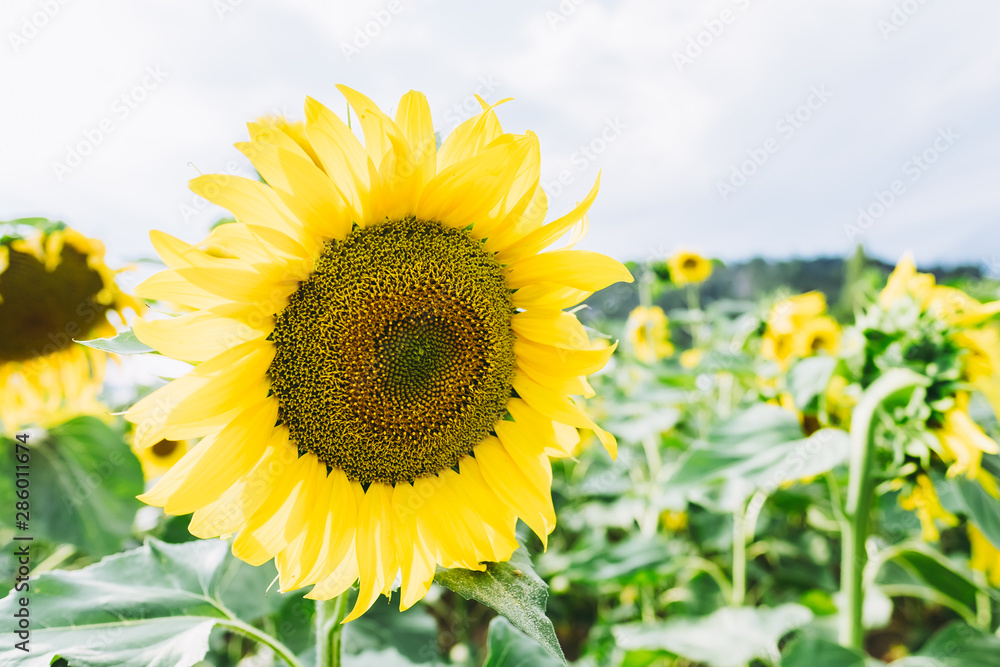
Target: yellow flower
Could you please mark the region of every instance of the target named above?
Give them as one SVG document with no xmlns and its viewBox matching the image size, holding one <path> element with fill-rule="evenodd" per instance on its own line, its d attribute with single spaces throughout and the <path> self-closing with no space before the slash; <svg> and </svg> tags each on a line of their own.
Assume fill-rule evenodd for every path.
<svg viewBox="0 0 1000 667">
<path fill-rule="evenodd" d="M 981 328 L 972 328 L 959 331 L 954 337 L 955 342 L 967 350 L 963 361 L 965 379 L 988 399 L 996 414 L 1000 417 L 1000 326 L 992 324 Z"/>
<path fill-rule="evenodd" d="M 940 427 L 933 429 L 943 447 L 938 453 L 945 462 L 951 464 L 947 473 L 950 478 L 963 473 L 968 479 L 977 479 L 981 471 L 981 461 L 983 453 L 995 454 L 1000 452 L 998 446 L 969 416 L 966 410 L 969 394 L 962 392 L 955 396 L 957 405 L 944 415 L 944 420 Z"/>
<path fill-rule="evenodd" d="M 800 357 L 808 357 L 823 351 L 831 355 L 836 355 L 840 347 L 840 325 L 831 317 L 823 315 L 807 321 L 793 334 L 793 355 Z"/>
<path fill-rule="evenodd" d="M 68 228 L 55 228 L 23 238 L 9 237 L 0 242 L 0 421 L 8 433 L 28 425 L 51 425 L 82 413 L 104 412 L 96 398 L 102 384 L 107 355 L 73 341 L 115 335 L 115 328 L 106 317 L 114 311 L 120 316 L 126 307 L 136 308 L 136 303 L 116 286 L 113 273 L 104 263 L 104 245 Z"/>
<path fill-rule="evenodd" d="M 664 510 L 660 515 L 660 519 L 663 526 L 668 532 L 678 532 L 686 529 L 688 525 L 688 517 L 685 511 Z"/>
<path fill-rule="evenodd" d="M 905 495 L 899 495 L 899 504 L 902 509 L 910 511 L 915 511 L 921 524 L 921 537 L 926 542 L 937 542 L 941 536 L 934 521 L 939 521 L 948 526 L 954 526 L 958 524 L 958 519 L 941 506 L 931 480 L 925 475 L 921 474 L 917 478 L 917 484 Z"/>
<path fill-rule="evenodd" d="M 677 286 L 700 283 L 706 280 L 712 274 L 712 266 L 711 261 L 694 252 L 686 250 L 678 250 L 666 261 L 670 273 L 671 279 Z"/>
<path fill-rule="evenodd" d="M 679 358 L 679 362 L 682 367 L 689 370 L 697 367 L 700 363 L 704 355 L 703 350 L 692 348 L 683 351 Z"/>
<path fill-rule="evenodd" d="M 664 312 L 659 306 L 648 307 L 638 306 L 630 314 L 626 322 L 624 335 L 629 342 L 636 357 L 644 363 L 651 364 L 673 354 L 674 348 L 669 339 L 669 321 Z"/>
<path fill-rule="evenodd" d="M 401 608 L 408 608 L 427 593 L 437 566 L 483 570 L 485 562 L 507 560 L 517 546 L 514 530 L 519 517 L 544 541 L 554 525 L 549 456 L 567 456 L 579 440 L 577 428 L 592 429 L 613 456 L 617 445 L 570 397 L 593 393 L 584 377 L 604 366 L 616 347 L 594 343 L 569 309 L 597 290 L 632 277 L 621 264 L 596 252 L 562 249 L 541 252 L 568 232 L 583 229 L 598 185 L 570 213 L 544 225 L 548 199 L 539 184 L 540 161 L 537 135 L 504 133 L 492 106 L 458 126 L 437 149 L 428 102 L 419 91 L 404 95 L 392 120 L 364 95 L 340 85 L 360 121 L 364 146 L 341 119 L 313 99 L 306 99 L 305 136 L 317 161 L 287 132 L 250 122 L 251 142 L 237 144 L 266 182 L 213 174 L 192 180 L 192 191 L 230 210 L 237 222 L 217 227 L 203 245 L 229 248 L 233 257 L 217 257 L 157 231 L 151 238 L 169 269 L 148 279 L 136 292 L 195 309 L 184 316 L 135 323 L 137 337 L 169 356 L 198 364 L 192 371 L 138 402 L 125 416 L 137 425 L 136 445 L 203 437 L 142 499 L 172 514 L 195 513 L 189 529 L 200 538 L 238 533 L 232 551 L 254 565 L 275 558 L 282 591 L 315 584 L 308 597 L 329 600 L 359 580 L 358 602 L 347 620 L 358 617 L 400 577 Z"/>
<path fill-rule="evenodd" d="M 969 523 L 968 528 L 971 554 L 969 565 L 972 569 L 985 573 L 990 586 L 1000 587 L 1000 552 L 983 534 L 978 528 Z"/>
<path fill-rule="evenodd" d="M 289 121 L 284 116 L 276 115 L 269 115 L 258 119 L 257 123 L 264 126 L 259 132 L 258 137 L 267 133 L 267 129 L 273 129 L 293 140 L 312 160 L 315 165 L 322 169 L 322 164 L 306 135 L 305 123 L 301 121 Z"/>
<path fill-rule="evenodd" d="M 761 354 L 766 358 L 777 362 L 784 369 L 793 358 L 813 356 L 821 350 L 833 355 L 839 351 L 840 328 L 836 321 L 824 314 L 826 310 L 825 296 L 821 293 L 814 291 L 785 299 L 777 303 L 771 308 L 762 342 Z"/>
<path fill-rule="evenodd" d="M 907 252 L 900 260 L 888 279 L 887 284 L 880 294 L 879 302 L 882 307 L 887 307 L 901 298 L 909 297 L 915 300 L 923 310 L 942 319 L 949 324 L 960 327 L 974 326 L 981 323 L 1000 312 L 1000 300 L 987 303 L 982 303 L 956 288 L 936 285 L 934 275 L 918 273 L 911 253 Z"/>
<path fill-rule="evenodd" d="M 150 446 L 141 449 L 133 446 L 133 452 L 141 463 L 145 479 L 149 481 L 156 479 L 165 473 L 191 449 L 191 440 L 170 440 L 164 439 Z"/>
</svg>

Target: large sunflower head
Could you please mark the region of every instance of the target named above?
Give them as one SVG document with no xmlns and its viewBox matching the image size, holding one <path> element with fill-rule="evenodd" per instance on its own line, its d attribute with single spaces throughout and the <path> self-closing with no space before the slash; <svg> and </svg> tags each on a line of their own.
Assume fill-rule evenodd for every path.
<svg viewBox="0 0 1000 667">
<path fill-rule="evenodd" d="M 237 144 L 266 182 L 210 174 L 191 181 L 194 192 L 230 210 L 237 222 L 217 227 L 203 244 L 193 246 L 156 232 L 152 241 L 169 268 L 140 285 L 139 295 L 179 304 L 191 311 L 178 317 L 136 323 L 136 335 L 165 354 L 197 364 L 189 373 L 141 400 L 126 415 L 137 424 L 136 446 L 143 449 L 165 439 L 203 438 L 142 499 L 173 514 L 195 513 L 190 530 L 201 537 L 237 533 L 233 553 L 254 564 L 276 557 L 283 591 L 314 583 L 310 598 L 331 598 L 360 580 L 355 619 L 401 575 L 401 608 L 407 608 L 427 592 L 437 566 L 483 569 L 483 562 L 507 560 L 515 548 L 514 525 L 519 517 L 544 541 L 554 524 L 549 456 L 567 455 L 579 440 L 577 428 L 593 429 L 613 455 L 616 441 L 588 418 L 571 396 L 593 394 L 584 376 L 603 367 L 615 348 L 593 342 L 569 308 L 610 283 L 632 280 L 622 264 L 596 253 L 565 248 L 541 252 L 569 232 L 580 237 L 598 185 L 569 213 L 545 225 L 547 199 L 539 184 L 539 149 L 536 135 L 504 133 L 492 105 L 460 125 L 437 147 L 427 100 L 418 91 L 404 94 L 393 120 L 359 92 L 340 87 L 361 123 L 364 146 L 340 118 L 315 100 L 306 99 L 304 133 L 297 138 L 277 124 L 250 123 L 250 142 Z"/>
<path fill-rule="evenodd" d="M 101 386 L 106 358 L 105 353 L 78 345 L 74 341 L 114 335 L 115 329 L 107 317 L 115 312 L 120 318 L 125 308 L 137 308 L 134 301 L 117 287 L 113 273 L 104 263 L 104 247 L 99 241 L 89 239 L 60 223 L 47 223 L 22 235 L 19 226 L 13 227 L 0 240 L 0 420 L 6 429 L 13 430 L 29 425 L 55 423 L 74 414 L 102 410 L 95 400 Z"/>
</svg>

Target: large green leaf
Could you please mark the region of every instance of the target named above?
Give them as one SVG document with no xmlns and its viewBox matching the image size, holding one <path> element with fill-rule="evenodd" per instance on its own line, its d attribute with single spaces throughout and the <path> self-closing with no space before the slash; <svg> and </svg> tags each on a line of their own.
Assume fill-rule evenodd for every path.
<svg viewBox="0 0 1000 667">
<path fill-rule="evenodd" d="M 967 612 L 967 617 L 975 618 L 976 596 L 980 590 L 973 580 L 942 555 L 931 548 L 921 543 L 913 542 L 893 549 L 891 560 L 900 565 L 919 581 L 963 607 Z M 893 585 L 889 584 L 889 592 L 893 592 Z"/>
<path fill-rule="evenodd" d="M 987 667 L 1000 664 L 1000 638 L 986 633 L 959 622 L 954 622 L 938 632 L 918 651 L 913 655 L 891 663 L 891 667 Z"/>
<path fill-rule="evenodd" d="M 239 607 L 246 581 L 237 576 L 240 569 L 249 567 L 230 556 L 228 543 L 217 540 L 172 545 L 150 539 L 143 547 L 110 557 L 81 570 L 47 572 L 30 582 L 30 606 L 31 620 L 30 653 L 21 653 L 9 641 L 0 646 L 0 665 L 12 661 L 23 667 L 43 667 L 61 658 L 72 667 L 187 667 L 199 661 L 207 653 L 209 633 L 217 625 L 249 635 L 261 634 L 240 621 L 230 605 Z M 13 592 L 0 602 L 0 616 L 9 619 L 18 607 L 18 593 Z"/>
<path fill-rule="evenodd" d="M 140 465 L 120 433 L 94 417 L 80 417 L 53 428 L 45 437 L 29 439 L 30 454 L 31 504 L 29 525 L 31 534 L 59 543 L 71 543 L 90 555 L 103 556 L 119 551 L 129 537 L 135 513 L 142 504 L 134 497 L 143 492 L 143 478 Z M 12 475 L 2 475 L 0 479 L 0 498 L 6 507 L 13 507 Z"/>
<path fill-rule="evenodd" d="M 658 624 L 636 624 L 619 626 L 612 630 L 620 648 L 627 650 L 665 650 L 692 661 L 705 663 L 713 667 L 741 667 L 757 657 L 776 663 L 779 654 L 778 643 L 788 633 L 811 622 L 812 614 L 807 607 L 796 604 L 787 604 L 774 608 L 724 607 L 707 616 L 674 618 Z"/>
<path fill-rule="evenodd" d="M 837 358 L 823 356 L 804 358 L 790 369 L 787 378 L 788 387 L 793 399 L 794 405 L 800 410 L 805 411 L 812 406 L 818 397 L 825 392 L 837 363 Z"/>
<path fill-rule="evenodd" d="M 552 657 L 537 643 L 513 626 L 506 618 L 500 616 L 493 619 L 489 625 L 487 643 L 487 656 L 483 667 L 557 667 L 563 663 Z"/>
<path fill-rule="evenodd" d="M 865 660 L 862 654 L 827 640 L 816 638 L 805 637 L 792 641 L 781 661 L 781 667 L 864 667 Z"/>
<path fill-rule="evenodd" d="M 705 441 L 691 449 L 668 482 L 673 487 L 696 488 L 726 479 L 739 479 L 745 489 L 760 488 L 770 492 L 787 482 L 824 473 L 845 461 L 850 450 L 847 433 L 838 429 L 822 429 L 805 439 L 795 414 L 780 407 L 768 405 L 758 405 L 717 426 Z"/>
<path fill-rule="evenodd" d="M 995 548 L 1000 549 L 1000 502 L 985 491 L 978 481 L 970 480 L 964 477 L 959 477 L 954 480 L 966 512 L 972 522 Z"/>
<path fill-rule="evenodd" d="M 89 340 L 83 340 L 75 341 L 83 345 L 110 353 L 126 355 L 157 352 L 155 349 L 141 342 L 131 330 L 126 330 L 111 338 L 101 338 Z"/>
<path fill-rule="evenodd" d="M 461 569 L 439 569 L 434 580 L 467 599 L 474 599 L 492 608 L 507 618 L 515 626 L 540 644 L 549 654 L 565 665 L 565 658 L 556 636 L 553 625 L 545 614 L 549 587 L 536 574 L 523 546 L 519 547 L 508 562 L 488 564 L 485 571 L 481 572 Z"/>
</svg>

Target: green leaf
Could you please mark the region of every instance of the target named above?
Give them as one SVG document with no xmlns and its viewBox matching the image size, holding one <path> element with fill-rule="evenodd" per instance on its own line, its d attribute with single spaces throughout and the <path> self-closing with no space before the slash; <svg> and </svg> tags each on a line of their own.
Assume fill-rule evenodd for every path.
<svg viewBox="0 0 1000 667">
<path fill-rule="evenodd" d="M 548 594 L 548 587 L 536 574 L 524 547 L 519 547 L 508 562 L 488 564 L 483 572 L 460 569 L 439 569 L 434 580 L 467 599 L 474 599 L 492 608 L 510 620 L 515 626 L 537 642 L 552 656 L 565 665 L 565 659 L 551 622 L 545 613 Z"/>
<path fill-rule="evenodd" d="M 155 349 L 139 341 L 133 331 L 127 330 L 112 338 L 101 338 L 90 340 L 78 340 L 74 342 L 109 353 L 125 355 L 148 353 L 156 353 Z"/>
<path fill-rule="evenodd" d="M 556 667 L 564 663 L 553 658 L 537 643 L 513 626 L 506 618 L 500 616 L 493 619 L 489 625 L 487 641 L 487 657 L 482 667 L 521 667 L 529 665 L 533 667 Z"/>
<path fill-rule="evenodd" d="M 791 643 L 786 654 L 781 661 L 781 667 L 864 667 L 865 663 L 864 656 L 852 650 L 826 640 L 815 638 L 803 637 Z"/>
<path fill-rule="evenodd" d="M 977 481 L 960 476 L 954 480 L 966 511 L 971 521 L 995 548 L 1000 549 L 1000 514 L 997 510 L 998 506 L 998 500 L 989 495 Z"/>
<path fill-rule="evenodd" d="M 817 397 L 825 392 L 837 363 L 837 358 L 823 356 L 804 358 L 790 369 L 787 378 L 788 387 L 793 399 L 794 404 L 799 410 L 804 411 L 811 407 Z"/>
<path fill-rule="evenodd" d="M 30 609 L 32 624 L 28 654 L 15 649 L 9 641 L 0 646 L 0 664 L 16 656 L 23 667 L 46 667 L 61 658 L 74 667 L 147 667 L 154 664 L 187 667 L 201 660 L 209 649 L 209 633 L 217 624 L 242 633 L 261 633 L 240 622 L 225 602 L 241 584 L 231 574 L 243 565 L 229 554 L 229 544 L 217 540 L 171 545 L 151 539 L 138 549 L 108 557 L 82 570 L 45 572 L 30 582 Z M 18 593 L 13 592 L 0 602 L 0 616 L 9 619 L 18 607 Z"/>
<path fill-rule="evenodd" d="M 1000 638 L 983 632 L 960 622 L 954 622 L 937 633 L 918 651 L 913 655 L 890 663 L 891 667 L 984 667 L 998 664 L 1000 653 Z"/>
<path fill-rule="evenodd" d="M 822 429 L 807 438 L 803 438 L 801 428 L 794 414 L 780 407 L 761 404 L 749 409 L 716 427 L 705 442 L 692 448 L 668 482 L 671 487 L 697 487 L 726 479 L 737 479 L 747 494 L 756 487 L 771 492 L 786 482 L 821 474 L 846 461 L 849 450 L 849 441 L 847 433 L 838 429 Z"/>
<path fill-rule="evenodd" d="M 779 657 L 778 642 L 788 633 L 811 622 L 812 614 L 807 607 L 796 604 L 787 604 L 774 608 L 724 607 L 707 616 L 690 618 L 684 617 L 675 618 L 662 623 L 622 625 L 614 628 L 613 633 L 620 648 L 627 650 L 665 650 L 695 662 L 703 662 L 713 667 L 742 667 L 757 657 L 776 663 Z"/>
<path fill-rule="evenodd" d="M 51 429 L 44 439 L 32 439 L 29 444 L 32 488 L 29 526 L 33 534 L 59 543 L 68 543 L 95 557 L 119 552 L 130 535 L 135 514 L 141 503 L 134 497 L 143 492 L 143 477 L 140 464 L 122 438 L 122 434 L 94 417 L 79 417 Z M 13 506 L 12 476 L 5 475 L 0 478 L 0 498 L 8 508 Z"/>
<path fill-rule="evenodd" d="M 900 565 L 921 582 L 965 607 L 971 617 L 975 618 L 976 598 L 979 587 L 969 578 L 943 556 L 932 549 L 920 543 L 912 543 L 892 554 L 892 560 Z"/>
</svg>

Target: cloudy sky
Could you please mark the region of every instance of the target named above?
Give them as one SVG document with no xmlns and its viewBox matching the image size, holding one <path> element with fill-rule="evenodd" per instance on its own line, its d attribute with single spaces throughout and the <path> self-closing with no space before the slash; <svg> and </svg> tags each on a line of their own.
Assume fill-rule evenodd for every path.
<svg viewBox="0 0 1000 667">
<path fill-rule="evenodd" d="M 501 120 L 511 131 L 535 130 L 542 144 L 542 172 L 553 216 L 568 210 L 602 172 L 601 194 L 592 210 L 588 246 L 625 259 L 644 259 L 685 245 L 725 259 L 843 254 L 856 243 L 889 260 L 912 247 L 920 263 L 967 261 L 1000 275 L 1000 4 L 992 0 L 824 0 L 806 3 L 792 0 L 648 1 L 553 0 L 476 3 L 442 0 L 347 2 L 238 0 L 158 1 L 4 0 L 0 19 L 0 220 L 35 215 L 61 219 L 106 242 L 112 257 L 124 259 L 152 254 L 147 230 L 157 228 L 196 242 L 221 212 L 192 196 L 185 184 L 200 172 L 251 173 L 232 143 L 245 139 L 245 121 L 273 112 L 301 119 L 303 98 L 309 94 L 342 114 L 345 104 L 333 84 L 354 86 L 388 109 L 410 88 L 425 92 L 443 134 L 477 109 L 473 96 L 515 99 L 498 110 Z"/>
</svg>

